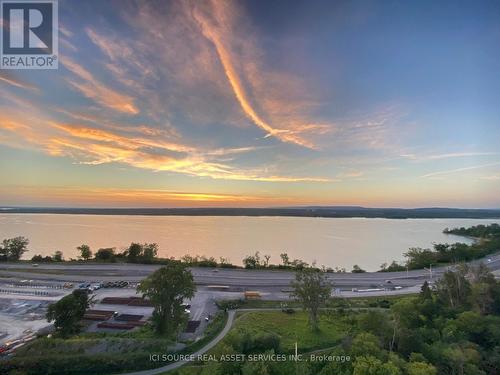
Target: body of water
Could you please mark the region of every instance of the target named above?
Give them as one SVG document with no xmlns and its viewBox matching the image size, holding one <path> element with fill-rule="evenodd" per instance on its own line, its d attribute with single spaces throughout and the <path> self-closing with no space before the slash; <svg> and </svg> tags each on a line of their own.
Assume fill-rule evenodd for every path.
<svg viewBox="0 0 500 375">
<path fill-rule="evenodd" d="M 377 270 L 382 263 L 403 260 L 403 253 L 411 247 L 431 247 L 433 243 L 472 242 L 467 238 L 442 234 L 443 228 L 493 223 L 499 220 L 457 219 L 392 219 L 272 217 L 148 216 L 113 216 L 46 214 L 0 214 L 0 239 L 22 236 L 30 238 L 29 252 L 23 257 L 30 258 L 35 254 L 51 255 L 57 250 L 63 251 L 65 258 L 78 257 L 76 247 L 87 243 L 94 251 L 101 247 L 116 247 L 119 252 L 133 242 L 157 242 L 160 248 L 159 256 L 203 255 L 228 258 L 233 264 L 240 264 L 243 257 L 256 251 L 271 255 L 271 263 L 280 263 L 279 253 L 287 252 L 290 258 L 297 258 L 329 267 L 345 267 L 348 271 L 355 263 L 368 270 Z"/>
</svg>

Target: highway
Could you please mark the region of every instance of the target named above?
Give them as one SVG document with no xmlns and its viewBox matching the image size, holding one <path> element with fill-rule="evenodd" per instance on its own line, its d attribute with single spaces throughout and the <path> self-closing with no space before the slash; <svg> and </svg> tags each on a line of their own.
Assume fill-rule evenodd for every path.
<svg viewBox="0 0 500 375">
<path fill-rule="evenodd" d="M 66 262 L 57 264 L 49 263 L 41 263 L 36 267 L 29 263 L 19 262 L 21 263 L 0 263 L 0 279 L 22 279 L 66 282 L 101 281 L 124 280 L 131 282 L 138 282 L 162 266 L 121 263 L 109 264 L 87 264 Z M 294 280 L 294 272 L 279 270 L 263 270 L 196 268 L 191 268 L 196 284 L 200 286 L 226 286 L 232 288 L 260 288 L 281 289 L 289 287 L 290 281 Z M 436 281 L 448 267 L 432 267 L 432 274 L 427 270 L 414 270 L 398 272 L 334 273 L 327 273 L 327 279 L 334 284 L 336 288 L 348 290 L 354 288 L 367 288 L 390 284 L 406 287 L 418 285 L 426 280 Z M 470 264 L 483 262 L 493 271 L 500 271 L 500 253 L 475 261 Z"/>
</svg>

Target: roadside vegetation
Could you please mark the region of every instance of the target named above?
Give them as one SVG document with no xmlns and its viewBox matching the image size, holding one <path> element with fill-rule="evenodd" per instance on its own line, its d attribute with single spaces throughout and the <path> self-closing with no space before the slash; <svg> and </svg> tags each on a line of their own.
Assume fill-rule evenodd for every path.
<svg viewBox="0 0 500 375">
<path fill-rule="evenodd" d="M 49 305 L 46 316 L 48 322 L 54 322 L 55 333 L 59 336 L 65 338 L 72 334 L 79 333 L 82 327 L 80 323 L 84 315 L 86 310 L 90 305 L 87 290 L 77 289 L 70 294 L 65 296 L 58 301 Z"/>
<path fill-rule="evenodd" d="M 154 308 L 151 320 L 152 326 L 155 331 L 158 335 L 168 336 L 172 336 L 178 333 L 180 329 L 187 321 L 187 316 L 183 302 L 185 299 L 189 299 L 193 297 L 196 289 L 191 272 L 182 264 L 172 262 L 156 271 L 141 282 L 137 287 L 137 291 L 143 294 L 143 298 L 147 298 L 150 301 Z"/>
<path fill-rule="evenodd" d="M 199 363 L 181 369 L 173 373 L 177 375 L 240 374 L 316 374 L 369 375 L 373 374 L 392 375 L 435 375 L 439 374 L 496 375 L 500 366 L 500 284 L 483 265 L 472 267 L 463 265 L 452 271 L 447 271 L 433 290 L 426 282 L 418 295 L 393 298 L 387 308 L 375 308 L 366 310 L 345 308 L 319 311 L 317 329 L 311 328 L 309 313 L 300 311 L 257 311 L 243 312 L 238 315 L 232 330 L 211 352 L 216 360 Z M 294 354 L 296 343 L 303 360 L 268 361 L 255 359 L 255 354 Z M 217 361 L 222 355 L 245 354 L 237 361 Z M 329 360 L 310 361 L 312 355 L 330 355 Z"/>
</svg>

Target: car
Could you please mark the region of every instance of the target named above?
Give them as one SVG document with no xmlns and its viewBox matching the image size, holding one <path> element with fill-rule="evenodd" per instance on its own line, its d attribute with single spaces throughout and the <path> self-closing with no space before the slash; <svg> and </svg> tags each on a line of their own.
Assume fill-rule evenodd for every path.
<svg viewBox="0 0 500 375">
<path fill-rule="evenodd" d="M 38 267 L 39 265 L 35 263 L 31 265 L 33 266 L 31 267 Z"/>
<path fill-rule="evenodd" d="M 184 313 L 190 314 L 190 310 L 186 308 L 184 311 L 186 312 Z"/>
<path fill-rule="evenodd" d="M 487 260 L 487 263 L 491 263 L 492 261 L 491 257 L 490 259 L 489 257 Z"/>
<path fill-rule="evenodd" d="M 213 272 L 218 272 L 220 271 L 216 268 L 211 271 Z"/>
<path fill-rule="evenodd" d="M 393 281 L 389 280 L 384 281 L 389 284 L 392 284 L 392 282 Z"/>
</svg>

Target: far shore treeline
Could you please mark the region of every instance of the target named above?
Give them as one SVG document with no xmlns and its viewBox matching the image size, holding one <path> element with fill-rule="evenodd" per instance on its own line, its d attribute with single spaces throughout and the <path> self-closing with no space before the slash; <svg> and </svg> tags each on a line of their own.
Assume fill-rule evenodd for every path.
<svg viewBox="0 0 500 375">
<path fill-rule="evenodd" d="M 296 217 L 352 218 L 385 218 L 392 219 L 429 218 L 495 219 L 500 219 L 500 209 L 476 209 L 431 207 L 427 208 L 372 208 L 357 206 L 296 206 L 294 207 L 254 208 L 222 207 L 174 208 L 76 208 L 54 207 L 0 207 L 0 213 L 5 214 L 16 214 L 21 213 L 40 214 L 105 215 L 116 215 L 165 216 L 248 216 L 252 217 L 267 216 Z"/>
<path fill-rule="evenodd" d="M 443 233 L 471 237 L 477 241 L 470 245 L 462 243 L 446 244 L 434 244 L 432 249 L 411 248 L 404 254 L 405 262 L 401 263 L 394 261 L 382 264 L 378 272 L 392 272 L 421 269 L 430 265 L 436 266 L 471 261 L 497 252 L 500 247 L 500 225 L 496 223 L 488 225 L 479 225 L 466 228 L 445 229 Z M 143 264 L 156 264 L 160 265 L 172 262 L 179 262 L 194 267 L 242 268 L 242 267 L 231 263 L 226 257 L 217 258 L 195 255 L 185 255 L 179 259 L 158 257 L 158 245 L 154 243 L 131 243 L 129 247 L 120 252 L 113 247 L 97 249 L 94 253 L 86 243 L 76 247 L 80 254 L 78 259 L 65 260 L 62 251 L 55 251 L 52 256 L 33 255 L 31 262 L 121 262 Z M 301 259 L 290 259 L 286 252 L 280 254 L 280 264 L 271 263 L 271 256 L 258 251 L 253 254 L 247 256 L 242 260 L 243 268 L 251 269 L 299 270 L 311 266 L 326 272 L 342 273 L 347 272 L 345 268 L 310 265 Z M 8 239 L 4 239 L 0 245 L 0 262 L 13 262 L 20 261 L 24 253 L 28 251 L 29 240 L 23 236 Z M 357 273 L 367 272 L 355 264 L 350 272 Z"/>
</svg>

